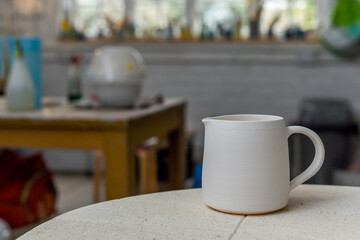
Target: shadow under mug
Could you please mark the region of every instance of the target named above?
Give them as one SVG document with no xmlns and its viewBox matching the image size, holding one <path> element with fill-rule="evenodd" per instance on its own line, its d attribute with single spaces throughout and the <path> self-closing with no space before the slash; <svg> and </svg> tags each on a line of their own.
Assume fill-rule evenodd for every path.
<svg viewBox="0 0 360 240">
<path fill-rule="evenodd" d="M 325 154 L 323 143 L 317 134 L 308 128 L 297 126 L 286 127 L 283 117 L 267 115 L 228 115 L 202 119 L 205 126 L 205 137 L 203 162 L 202 187 L 203 201 L 210 207 L 220 211 L 241 214 L 260 214 L 275 211 L 284 207 L 288 204 L 290 191 L 316 174 L 321 167 L 324 160 Z M 295 133 L 300 133 L 310 137 L 315 147 L 315 156 L 311 165 L 302 173 L 290 181 L 288 142 L 288 137 Z"/>
</svg>

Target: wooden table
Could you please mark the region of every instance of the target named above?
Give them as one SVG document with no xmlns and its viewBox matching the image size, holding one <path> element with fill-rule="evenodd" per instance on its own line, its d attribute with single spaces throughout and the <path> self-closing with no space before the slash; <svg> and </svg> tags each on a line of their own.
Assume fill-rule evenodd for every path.
<svg viewBox="0 0 360 240">
<path fill-rule="evenodd" d="M 6 112 L 4 105 L 4 100 L 0 100 L 0 147 L 7 147 L 61 148 L 66 149 L 87 149 L 100 151 L 104 154 L 106 163 L 106 196 L 108 200 L 130 196 L 135 194 L 135 161 L 134 156 L 136 146 L 152 136 L 156 136 L 161 140 L 169 140 L 169 181 L 170 189 L 182 189 L 184 174 L 184 118 L 185 102 L 180 99 L 166 99 L 163 104 L 158 104 L 144 109 L 120 110 L 99 109 L 95 110 L 81 110 L 72 108 L 57 99 L 49 98 L 44 101 L 46 105 L 41 110 L 32 112 Z"/>
<path fill-rule="evenodd" d="M 301 185 L 291 193 L 289 205 L 283 209 L 270 214 L 249 216 L 235 215 L 218 212 L 207 207 L 202 202 L 200 189 L 175 191 L 144 195 L 105 202 L 84 207 L 59 216 L 41 225 L 22 236 L 19 240 L 76 239 L 181 239 L 217 239 L 250 240 L 260 239 L 273 240 L 319 240 L 323 239 L 330 240 L 340 239 L 353 240 L 358 240 L 360 236 L 360 188 L 354 187 L 325 186 L 317 185 Z"/>
</svg>

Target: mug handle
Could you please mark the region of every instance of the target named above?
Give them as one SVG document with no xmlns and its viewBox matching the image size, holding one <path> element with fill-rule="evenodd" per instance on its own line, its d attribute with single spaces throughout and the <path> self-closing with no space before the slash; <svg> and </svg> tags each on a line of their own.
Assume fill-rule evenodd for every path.
<svg viewBox="0 0 360 240">
<path fill-rule="evenodd" d="M 319 136 L 313 131 L 307 128 L 300 126 L 291 126 L 287 128 L 288 130 L 288 137 L 293 134 L 298 133 L 303 134 L 310 138 L 313 143 L 315 147 L 315 155 L 313 160 L 310 166 L 303 172 L 292 180 L 290 182 L 290 191 L 310 178 L 316 174 L 320 169 L 323 163 L 325 156 L 325 151 L 324 146 Z"/>
</svg>

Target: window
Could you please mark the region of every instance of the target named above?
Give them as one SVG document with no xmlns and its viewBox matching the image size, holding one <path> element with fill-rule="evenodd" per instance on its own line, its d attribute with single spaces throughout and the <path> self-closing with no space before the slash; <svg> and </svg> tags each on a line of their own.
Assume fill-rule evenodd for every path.
<svg viewBox="0 0 360 240">
<path fill-rule="evenodd" d="M 261 35 L 266 35 L 269 29 L 269 27 L 276 17 L 280 18 L 274 26 L 274 34 L 278 36 L 283 36 L 284 31 L 288 28 L 294 26 L 298 26 L 304 30 L 312 30 L 316 28 L 316 0 L 264 0 L 260 20 L 260 29 Z M 240 33 L 245 38 L 249 36 L 249 29 L 250 9 L 251 1 L 255 2 L 256 0 L 198 0 L 197 9 L 200 21 L 202 21 L 205 26 L 215 32 L 218 24 L 223 24 L 227 28 L 240 26 Z M 196 30 L 198 27 L 199 23 L 194 23 Z M 262 1 L 258 0 L 258 4 Z"/>
<path fill-rule="evenodd" d="M 75 0 L 74 12 L 73 13 L 74 25 L 77 30 L 84 32 L 85 36 L 90 37 L 96 37 L 100 35 L 109 36 L 111 35 L 111 31 L 110 24 L 120 24 L 123 20 L 125 15 L 124 10 L 124 2 L 120 0 Z"/>
<path fill-rule="evenodd" d="M 247 6 L 247 1 L 243 0 L 198 0 L 196 8 L 197 20 L 194 24 L 194 31 L 199 33 L 199 28 L 205 28 L 212 32 L 216 32 L 218 29 L 220 23 L 225 28 L 229 28 L 238 27 L 242 29 L 238 29 L 246 34 L 246 28 L 242 26 L 248 26 L 247 19 L 248 19 Z"/>
<path fill-rule="evenodd" d="M 278 36 L 282 36 L 284 32 L 287 28 L 296 26 L 300 27 L 303 31 L 313 30 L 317 27 L 316 8 L 316 0 L 268 0 L 264 2 L 263 11 L 261 19 L 261 32 L 264 36 L 268 32 L 269 26 L 276 16 L 280 16 L 278 22 L 274 27 L 274 34 Z"/>
<path fill-rule="evenodd" d="M 222 28 L 229 29 L 246 39 L 249 35 L 250 4 L 254 2 L 262 3 L 262 0 L 62 0 L 65 1 L 74 1 L 74 24 L 77 30 L 83 31 L 87 37 L 95 37 L 101 34 L 108 36 L 112 35 L 112 27 L 120 29 L 125 18 L 130 14 L 135 28 L 135 33 L 138 38 L 154 38 L 159 39 L 166 38 L 171 30 L 171 34 L 175 37 L 180 37 L 180 31 L 190 20 L 192 32 L 195 36 L 199 36 L 205 28 L 210 33 L 216 35 Z M 275 36 L 282 37 L 287 28 L 297 26 L 306 31 L 315 29 L 317 25 L 317 18 L 316 14 L 317 6 L 316 0 L 263 0 L 263 4 L 260 21 L 260 32 L 262 36 L 266 35 L 272 22 L 278 18 L 272 29 Z M 132 7 L 125 5 L 131 3 Z"/>
<path fill-rule="evenodd" d="M 135 20 L 136 33 L 138 37 L 149 37 L 162 38 L 166 37 L 167 31 L 170 23 L 173 29 L 173 33 L 175 37 L 180 37 L 180 28 L 182 24 L 185 14 L 185 0 L 136 0 L 134 21 Z"/>
</svg>

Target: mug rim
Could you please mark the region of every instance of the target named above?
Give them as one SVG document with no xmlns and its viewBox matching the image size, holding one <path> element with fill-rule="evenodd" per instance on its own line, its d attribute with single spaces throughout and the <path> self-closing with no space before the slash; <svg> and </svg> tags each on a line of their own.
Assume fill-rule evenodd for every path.
<svg viewBox="0 0 360 240">
<path fill-rule="evenodd" d="M 284 120 L 284 118 L 280 116 L 273 115 L 257 114 L 231 114 L 227 115 L 223 115 L 212 117 L 207 117 L 202 120 L 203 122 L 207 121 L 224 122 L 230 122 L 247 123 L 251 123 L 272 122 L 280 121 Z"/>
</svg>

